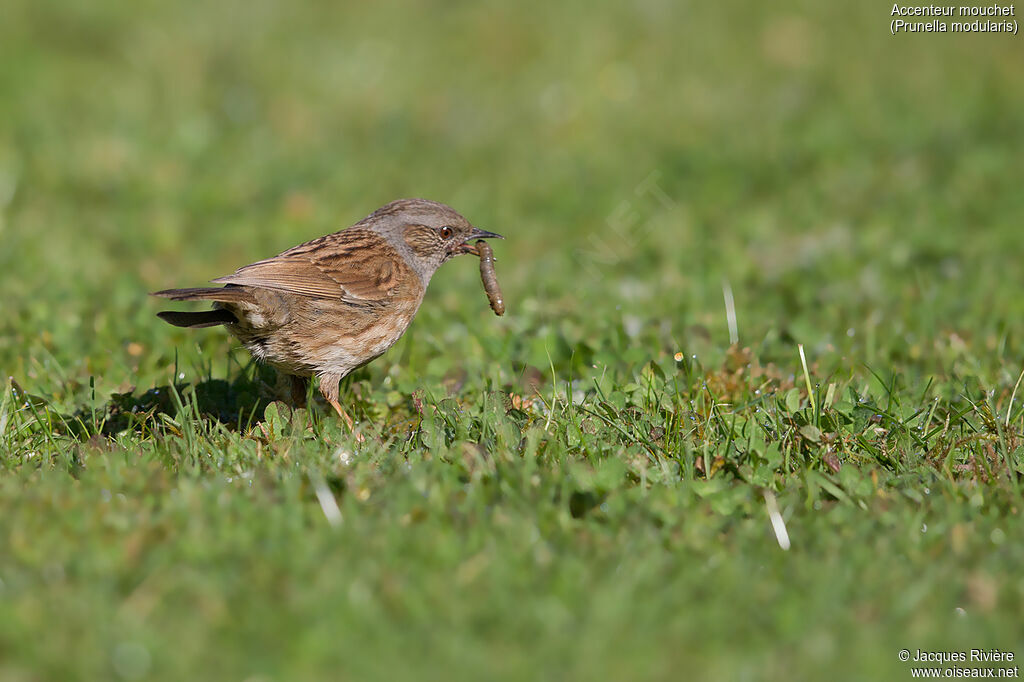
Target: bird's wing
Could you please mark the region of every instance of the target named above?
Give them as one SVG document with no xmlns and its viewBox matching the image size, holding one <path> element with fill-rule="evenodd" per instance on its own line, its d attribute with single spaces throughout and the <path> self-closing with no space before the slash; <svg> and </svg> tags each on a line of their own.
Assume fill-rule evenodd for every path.
<svg viewBox="0 0 1024 682">
<path fill-rule="evenodd" d="M 349 229 L 290 249 L 275 257 L 242 267 L 232 275 L 211 280 L 218 283 L 267 288 L 304 296 L 339 299 L 353 303 L 370 303 L 388 299 L 404 276 L 412 275 L 402 258 L 384 238 L 369 230 Z"/>
</svg>

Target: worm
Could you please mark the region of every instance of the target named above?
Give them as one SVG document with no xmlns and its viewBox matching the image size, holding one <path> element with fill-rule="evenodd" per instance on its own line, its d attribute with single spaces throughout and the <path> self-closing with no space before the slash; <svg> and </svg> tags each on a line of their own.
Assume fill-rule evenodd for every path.
<svg viewBox="0 0 1024 682">
<path fill-rule="evenodd" d="M 494 257 L 490 246 L 484 240 L 477 240 L 476 249 L 480 259 L 480 271 L 481 279 L 491 307 L 495 314 L 499 316 L 504 314 L 505 308 L 502 292 L 499 285 L 494 267 Z"/>
</svg>

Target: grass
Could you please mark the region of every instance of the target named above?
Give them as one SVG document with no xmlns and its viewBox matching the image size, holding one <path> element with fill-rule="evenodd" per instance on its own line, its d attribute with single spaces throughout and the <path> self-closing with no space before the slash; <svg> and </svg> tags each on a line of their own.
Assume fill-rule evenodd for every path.
<svg viewBox="0 0 1024 682">
<path fill-rule="evenodd" d="M 0 369 L 7 385 L 0 401 L 0 680 L 137 679 L 909 679 L 897 651 L 997 648 L 1024 654 L 1021 518 L 1024 435 L 1024 273 L 1019 266 L 1024 79 L 1017 39 L 1001 35 L 889 35 L 886 9 L 815 3 L 621 6 L 389 3 L 367 8 L 275 3 L 11 3 L 0 32 L 0 220 Z M 221 330 L 179 331 L 160 322 L 148 290 L 197 284 L 346 224 L 400 195 L 448 201 L 477 224 L 508 236 L 495 249 L 509 313 L 492 316 L 469 258 L 441 269 L 411 330 L 387 355 L 352 376 L 343 393 L 369 439 L 360 445 L 319 405 L 296 411 L 278 400 L 273 372 L 254 366 Z"/>
</svg>

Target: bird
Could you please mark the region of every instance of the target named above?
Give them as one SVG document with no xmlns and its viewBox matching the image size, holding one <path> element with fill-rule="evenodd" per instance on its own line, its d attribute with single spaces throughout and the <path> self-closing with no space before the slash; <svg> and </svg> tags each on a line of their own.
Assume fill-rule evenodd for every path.
<svg viewBox="0 0 1024 682">
<path fill-rule="evenodd" d="M 456 255 L 477 254 L 475 239 L 504 239 L 501 235 L 477 228 L 450 206 L 424 198 L 394 200 L 346 229 L 297 245 L 271 258 L 243 266 L 231 274 L 210 281 L 221 286 L 161 290 L 150 295 L 177 301 L 211 301 L 212 309 L 198 312 L 162 311 L 157 316 L 177 327 L 201 328 L 222 325 L 259 361 L 270 365 L 291 378 L 292 399 L 300 405 L 304 404 L 309 380 L 316 376 L 321 395 L 354 432 L 354 423 L 339 401 L 340 382 L 344 377 L 382 355 L 404 334 L 418 311 L 431 278 L 439 267 Z"/>
</svg>

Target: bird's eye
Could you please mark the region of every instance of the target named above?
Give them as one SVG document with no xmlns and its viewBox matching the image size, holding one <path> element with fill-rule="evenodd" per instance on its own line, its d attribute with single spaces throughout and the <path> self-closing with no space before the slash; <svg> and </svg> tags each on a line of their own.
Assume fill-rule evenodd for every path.
<svg viewBox="0 0 1024 682">
<path fill-rule="evenodd" d="M 452 228 L 448 226 L 444 226 L 439 230 L 440 236 L 444 239 L 448 239 L 452 236 L 454 232 Z"/>
</svg>

